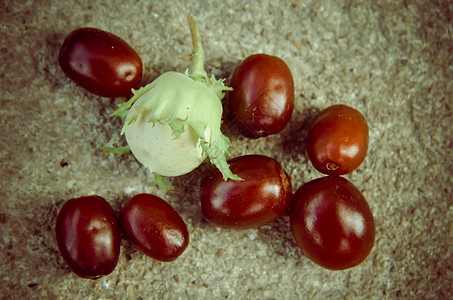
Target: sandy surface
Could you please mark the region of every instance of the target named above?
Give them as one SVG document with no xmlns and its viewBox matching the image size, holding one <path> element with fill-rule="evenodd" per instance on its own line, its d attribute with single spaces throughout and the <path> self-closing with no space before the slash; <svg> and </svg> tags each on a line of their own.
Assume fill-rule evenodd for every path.
<svg viewBox="0 0 453 300">
<path fill-rule="evenodd" d="M 448 0 L 426 1 L 239 1 L 94 1 L 80 0 L 68 5 L 65 1 L 7 1 L 0 2 L 0 235 L 0 293 L 3 299 L 371 299 L 447 299 L 453 296 L 453 143 L 453 40 L 452 36 L 453 6 Z M 100 149 L 105 146 L 119 146 L 125 143 L 120 134 L 121 120 L 109 117 L 109 111 L 116 106 L 116 100 L 92 95 L 67 79 L 57 64 L 58 50 L 66 35 L 77 27 L 88 26 L 101 28 L 122 37 L 135 48 L 142 58 L 145 70 L 143 86 L 165 71 L 183 71 L 190 65 L 191 42 L 186 16 L 190 11 L 197 17 L 206 57 L 207 72 L 229 79 L 237 63 L 250 54 L 262 52 L 279 56 L 285 60 L 293 72 L 296 90 L 295 110 L 290 124 L 281 134 L 253 141 L 238 136 L 227 127 L 223 131 L 232 139 L 232 156 L 255 153 L 272 156 L 280 161 L 292 178 L 293 189 L 321 175 L 310 164 L 305 153 L 304 141 L 308 127 L 318 111 L 332 104 L 342 103 L 355 107 L 365 115 L 370 129 L 369 153 L 359 169 L 346 177 L 359 187 L 368 200 L 376 221 L 376 243 L 364 264 L 350 270 L 335 272 L 322 269 L 303 256 L 293 240 L 286 217 L 259 229 L 240 231 L 221 230 L 203 221 L 197 197 L 199 178 L 205 167 L 173 180 L 176 189 L 166 193 L 153 185 L 154 178 L 130 156 L 105 155 Z M 70 272 L 59 254 L 54 237 L 55 218 L 65 199 L 97 193 L 118 209 L 129 197 L 142 192 L 155 193 L 171 203 L 187 223 L 190 233 L 190 245 L 181 257 L 172 263 L 154 262 L 123 240 L 119 264 L 112 274 L 96 281 L 80 279 Z"/>
</svg>

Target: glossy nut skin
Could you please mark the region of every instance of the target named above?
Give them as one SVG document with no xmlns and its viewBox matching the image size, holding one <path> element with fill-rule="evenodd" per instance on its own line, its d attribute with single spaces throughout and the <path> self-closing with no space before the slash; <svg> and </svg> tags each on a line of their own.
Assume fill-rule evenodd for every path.
<svg viewBox="0 0 453 300">
<path fill-rule="evenodd" d="M 359 111 L 351 107 L 339 104 L 331 106 L 321 111 L 309 129 L 306 140 L 306 151 L 309 158 L 313 165 L 319 172 L 330 175 L 342 175 L 350 173 L 359 167 L 365 158 L 368 150 L 369 136 L 368 126 L 365 118 Z"/>
<path fill-rule="evenodd" d="M 76 83 L 90 92 L 100 96 L 109 97 L 126 97 L 131 95 L 131 88 L 137 88 L 142 76 L 142 63 L 141 59 L 135 50 L 123 40 L 117 36 L 105 31 L 94 28 L 84 27 L 75 30 L 68 35 L 61 46 L 58 58 L 59 64 L 66 75 Z"/>
<path fill-rule="evenodd" d="M 201 193 L 200 197 L 203 217 L 209 222 L 222 228 L 235 229 L 243 229 L 256 228 L 274 221 L 287 211 L 291 200 L 292 192 L 290 177 L 275 159 L 261 155 L 247 155 L 234 158 L 228 161 L 232 172 L 242 178 L 243 181 L 224 180 L 220 172 L 216 169 L 206 173 L 201 183 Z"/>
<path fill-rule="evenodd" d="M 246 137 L 255 139 L 257 138 L 279 133 L 284 129 L 290 120 L 294 106 L 294 81 L 290 70 L 286 63 L 278 57 L 265 54 L 255 54 L 248 57 L 239 64 L 232 75 L 230 85 L 233 89 L 228 95 L 228 99 L 230 114 L 230 118 L 233 123 L 237 122 L 240 132 Z"/>
<path fill-rule="evenodd" d="M 293 235 L 298 245 L 310 260 L 325 268 L 333 270 L 341 270 L 351 268 L 360 264 L 370 253 L 374 244 L 375 236 L 375 225 L 372 213 L 366 200 L 357 187 L 347 180 L 339 176 L 331 175 L 308 182 L 299 188 L 294 195 L 291 206 L 290 224 Z"/>
<path fill-rule="evenodd" d="M 57 217 L 55 229 L 58 247 L 63 258 L 73 272 L 80 277 L 94 279 L 110 274 L 115 268 L 119 259 L 121 238 L 119 228 L 114 211 L 108 202 L 101 197 L 93 195 L 68 200 L 62 207 Z"/>
<path fill-rule="evenodd" d="M 120 223 L 127 239 L 145 254 L 159 261 L 173 261 L 183 253 L 187 247 L 189 242 L 189 236 L 186 224 L 177 212 L 173 208 L 173 207 L 164 200 L 152 194 L 138 194 L 129 200 L 124 206 L 120 212 Z"/>
</svg>

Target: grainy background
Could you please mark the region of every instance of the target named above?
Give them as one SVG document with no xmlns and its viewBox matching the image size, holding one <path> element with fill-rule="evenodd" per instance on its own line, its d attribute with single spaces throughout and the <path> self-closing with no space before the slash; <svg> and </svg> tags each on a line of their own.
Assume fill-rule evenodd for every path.
<svg viewBox="0 0 453 300">
<path fill-rule="evenodd" d="M 233 0 L 211 1 L 109 1 L 1 0 L 0 5 L 0 180 L 0 293 L 3 299 L 371 299 L 447 299 L 453 297 L 453 143 L 453 40 L 452 36 L 453 6 L 449 0 L 361 1 L 282 1 L 245 1 Z M 191 42 L 186 16 L 190 11 L 197 17 L 206 57 L 206 69 L 217 76 L 229 78 L 238 62 L 250 54 L 261 52 L 279 56 L 285 60 L 293 72 L 296 90 L 296 106 L 291 122 L 281 134 L 253 141 L 238 136 L 225 125 L 224 132 L 232 139 L 231 155 L 258 153 L 277 158 L 291 176 L 294 190 L 309 180 L 322 176 L 310 164 L 304 151 L 304 141 L 309 124 L 318 111 L 332 104 L 342 103 L 358 108 L 367 118 L 370 130 L 370 145 L 367 157 L 359 169 L 346 177 L 360 188 L 368 200 L 376 220 L 377 232 L 374 249 L 363 264 L 350 270 L 334 272 L 322 269 L 305 258 L 294 244 L 286 217 L 257 230 L 231 231 L 218 229 L 202 220 L 197 195 L 199 178 L 205 167 L 173 180 L 176 189 L 167 193 L 153 186 L 153 177 L 130 156 L 104 155 L 100 147 L 124 145 L 120 136 L 121 120 L 111 118 L 108 111 L 115 107 L 116 100 L 91 95 L 66 78 L 57 63 L 58 50 L 66 35 L 77 27 L 92 26 L 112 32 L 129 42 L 142 57 L 145 71 L 143 85 L 169 70 L 183 71 L 190 65 Z M 96 281 L 79 279 L 69 271 L 57 250 L 53 229 L 57 212 L 65 200 L 82 195 L 97 194 L 104 197 L 118 210 L 130 196 L 141 192 L 155 193 L 172 204 L 188 224 L 191 240 L 187 251 L 173 263 L 161 263 L 148 258 L 123 241 L 119 264 L 112 274 Z"/>
</svg>

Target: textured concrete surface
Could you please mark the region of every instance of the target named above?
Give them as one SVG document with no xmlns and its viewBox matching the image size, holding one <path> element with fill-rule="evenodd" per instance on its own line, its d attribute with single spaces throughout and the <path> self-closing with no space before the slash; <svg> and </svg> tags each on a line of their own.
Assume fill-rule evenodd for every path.
<svg viewBox="0 0 453 300">
<path fill-rule="evenodd" d="M 3 299 L 395 299 L 447 299 L 453 296 L 453 162 L 453 56 L 453 5 L 448 0 L 426 1 L 326 1 L 236 1 L 107 1 L 7 1 L 0 2 L 0 255 L 0 294 Z M 308 128 L 317 111 L 333 104 L 342 103 L 358 108 L 367 118 L 370 130 L 369 154 L 358 170 L 347 176 L 366 196 L 375 217 L 377 234 L 374 248 L 364 264 L 350 270 L 334 272 L 322 269 L 304 257 L 291 236 L 287 216 L 259 229 L 240 231 L 221 230 L 203 221 L 197 197 L 199 177 L 205 165 L 187 175 L 173 179 L 174 191 L 166 192 L 155 187 L 153 177 L 130 155 L 119 157 L 102 153 L 101 147 L 124 145 L 124 139 L 119 135 L 121 120 L 109 117 L 109 111 L 116 107 L 116 100 L 90 94 L 67 79 L 57 64 L 58 50 L 66 35 L 74 29 L 84 26 L 98 27 L 120 36 L 133 46 L 142 57 L 145 71 L 143 85 L 170 69 L 182 72 L 190 65 L 191 41 L 186 16 L 190 11 L 197 17 L 206 57 L 206 71 L 228 80 L 238 62 L 250 54 L 261 52 L 279 56 L 285 60 L 293 72 L 296 90 L 295 110 L 290 124 L 281 134 L 253 141 L 242 138 L 225 126 L 224 131 L 232 140 L 231 156 L 257 153 L 277 158 L 291 176 L 294 191 L 305 182 L 321 176 L 310 164 L 304 151 L 304 141 Z M 54 237 L 54 222 L 59 209 L 65 200 L 82 195 L 97 194 L 104 197 L 118 210 L 130 196 L 142 192 L 155 193 L 171 203 L 187 223 L 190 233 L 190 245 L 177 261 L 166 263 L 154 261 L 123 240 L 119 264 L 112 274 L 96 281 L 80 279 L 70 272 L 59 254 Z"/>
</svg>

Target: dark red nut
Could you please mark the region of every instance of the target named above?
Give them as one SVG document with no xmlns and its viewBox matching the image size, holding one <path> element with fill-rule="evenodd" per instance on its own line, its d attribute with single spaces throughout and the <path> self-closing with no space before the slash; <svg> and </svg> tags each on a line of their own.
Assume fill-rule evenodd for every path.
<svg viewBox="0 0 453 300">
<path fill-rule="evenodd" d="M 120 239 L 120 231 L 114 211 L 108 202 L 99 196 L 87 196 L 69 200 L 63 205 L 57 217 L 55 229 L 58 247 L 63 258 L 73 272 L 80 277 L 95 279 L 111 273 L 115 268 L 119 258 L 121 237 Z"/>
<path fill-rule="evenodd" d="M 132 47 L 119 37 L 108 32 L 93 28 L 79 28 L 70 33 L 66 38 L 60 50 L 58 59 L 60 66 L 66 75 L 76 83 L 90 92 L 100 96 L 111 97 L 126 97 L 131 95 L 131 89 L 137 88 L 142 76 L 142 62 L 140 57 Z"/>
<path fill-rule="evenodd" d="M 298 245 L 306 256 L 318 265 L 331 270 L 341 270 L 350 268 L 358 265 L 366 259 L 372 249 L 375 239 L 375 224 L 371 210 L 365 198 L 355 185 L 342 177 L 333 175 L 317 179 L 306 183 L 298 189 L 294 195 L 291 206 L 290 219 L 291 230 Z"/>
<path fill-rule="evenodd" d="M 274 221 L 287 211 L 289 206 L 292 194 L 292 190 L 290 178 L 283 168 L 275 159 L 261 155 L 248 155 L 235 158 L 228 161 L 231 171 L 244 181 L 224 180 L 222 174 L 216 168 L 206 174 L 201 183 L 201 203 L 202 213 L 205 219 L 209 222 L 223 228 L 240 229 L 256 228 Z"/>
<path fill-rule="evenodd" d="M 257 138 L 279 133 L 284 129 L 290 120 L 294 106 L 294 81 L 290 70 L 286 63 L 278 57 L 265 54 L 255 54 L 248 57 L 238 65 L 233 74 L 231 80 L 230 85 L 233 89 L 229 94 L 228 100 L 230 112 L 230 119 L 238 125 L 240 131 L 245 137 L 252 138 Z"/>
<path fill-rule="evenodd" d="M 184 252 L 188 245 L 189 241 L 189 236 L 186 224 L 177 212 L 173 208 L 173 207 L 164 200 L 151 194 L 138 194 L 132 198 L 125 204 L 120 213 L 120 222 L 126 237 L 130 242 L 147 255 L 157 260 L 164 261 L 170 261 L 174 260 Z"/>
<path fill-rule="evenodd" d="M 340 175 L 347 174 L 358 168 L 365 158 L 367 153 L 369 140 L 369 135 L 367 123 L 363 115 L 357 110 L 351 107 L 344 105 L 335 105 L 325 109 L 320 112 L 311 126 L 308 132 L 306 140 L 306 151 L 309 158 L 313 165 L 319 172 L 330 175 Z"/>
</svg>

